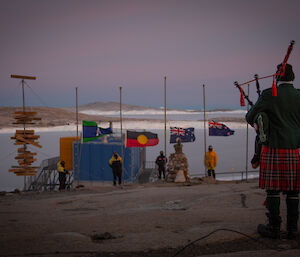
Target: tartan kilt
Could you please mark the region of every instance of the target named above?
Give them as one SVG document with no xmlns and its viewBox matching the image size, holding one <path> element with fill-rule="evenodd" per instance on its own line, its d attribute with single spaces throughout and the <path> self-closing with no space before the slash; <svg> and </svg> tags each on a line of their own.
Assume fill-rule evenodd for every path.
<svg viewBox="0 0 300 257">
<path fill-rule="evenodd" d="M 260 164 L 259 187 L 263 189 L 269 190 L 288 191 L 300 191 L 300 166 L 299 149 L 284 149 L 270 148 L 263 145 L 261 153 Z"/>
</svg>

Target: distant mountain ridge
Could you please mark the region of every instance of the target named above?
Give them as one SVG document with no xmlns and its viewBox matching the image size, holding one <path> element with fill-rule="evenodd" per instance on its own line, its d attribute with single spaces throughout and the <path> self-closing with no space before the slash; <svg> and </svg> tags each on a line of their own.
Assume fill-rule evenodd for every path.
<svg viewBox="0 0 300 257">
<path fill-rule="evenodd" d="M 120 109 L 120 104 L 121 103 L 109 101 L 111 102 L 95 102 L 79 106 L 79 111 L 90 110 L 112 111 L 116 111 Z M 143 106 L 126 104 L 122 104 L 122 110 L 126 111 L 135 110 L 160 110 L 160 108 L 151 107 L 147 107 Z"/>
<path fill-rule="evenodd" d="M 73 124 L 77 124 L 76 123 L 75 107 L 67 108 L 43 107 L 33 107 L 27 106 L 25 111 L 32 111 L 37 112 L 37 117 L 41 117 L 43 119 L 41 121 L 37 121 L 32 127 L 43 127 L 64 126 Z M 87 120 L 101 122 L 118 122 L 119 118 L 114 114 L 110 116 L 105 114 L 119 111 L 119 103 L 113 102 L 104 103 L 98 102 L 100 103 L 93 103 L 80 106 L 79 109 L 80 110 L 78 115 L 80 125 L 82 120 Z M 22 111 L 22 106 L 14 107 L 0 107 L 0 129 L 5 128 L 17 127 L 21 127 L 20 125 L 12 124 L 15 122 L 14 117 L 14 111 Z M 148 107 L 124 104 L 122 107 L 124 111 L 141 111 L 142 115 L 148 110 L 155 112 L 159 111 L 162 112 L 161 108 Z M 215 116 L 213 119 L 216 121 L 224 121 L 245 122 L 245 118 L 235 117 L 221 117 Z M 139 118 L 127 116 L 123 120 L 138 121 L 153 120 L 162 121 L 159 119 L 155 116 L 149 119 L 145 118 Z M 80 111 L 83 111 L 86 110 L 86 113 L 80 113 Z M 89 110 L 95 110 L 95 112 L 89 112 Z M 167 109 L 170 111 L 174 110 L 176 109 Z M 179 110 L 183 113 L 185 111 Z M 219 110 L 220 111 L 227 111 L 225 110 Z M 200 117 L 199 121 L 202 119 Z"/>
</svg>

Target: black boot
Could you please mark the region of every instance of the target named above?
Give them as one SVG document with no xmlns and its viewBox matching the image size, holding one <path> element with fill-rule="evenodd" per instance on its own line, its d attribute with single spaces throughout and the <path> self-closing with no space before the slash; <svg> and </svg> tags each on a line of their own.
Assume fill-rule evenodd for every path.
<svg viewBox="0 0 300 257">
<path fill-rule="evenodd" d="M 266 213 L 266 214 L 268 218 L 268 223 L 267 225 L 259 224 L 257 228 L 258 233 L 263 237 L 266 237 L 275 239 L 280 237 L 280 235 L 281 217 L 279 216 L 280 210 L 280 198 L 279 193 L 275 192 L 269 191 L 267 197 L 266 204 L 267 202 L 267 208 L 269 212 L 270 213 Z"/>
<path fill-rule="evenodd" d="M 272 216 L 268 213 L 266 213 L 267 216 L 269 220 L 269 222 L 267 225 L 261 224 L 258 225 L 257 230 L 259 234 L 263 237 L 265 237 L 275 239 L 280 238 L 280 232 L 281 218 L 280 216 L 274 217 L 270 217 Z"/>
<path fill-rule="evenodd" d="M 299 204 L 298 193 L 291 195 L 288 194 L 286 199 L 287 211 L 287 238 L 290 239 L 294 239 L 298 237 L 299 237 L 298 224 L 298 220 L 299 212 L 298 207 L 299 209 Z"/>
</svg>

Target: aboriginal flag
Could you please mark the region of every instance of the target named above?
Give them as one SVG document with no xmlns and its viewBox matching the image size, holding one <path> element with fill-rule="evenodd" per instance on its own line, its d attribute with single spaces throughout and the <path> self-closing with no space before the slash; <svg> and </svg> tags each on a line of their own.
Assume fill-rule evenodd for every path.
<svg viewBox="0 0 300 257">
<path fill-rule="evenodd" d="M 126 147 L 141 147 L 154 146 L 158 144 L 159 142 L 159 140 L 157 134 L 150 132 L 139 132 L 127 130 L 126 135 Z"/>
</svg>

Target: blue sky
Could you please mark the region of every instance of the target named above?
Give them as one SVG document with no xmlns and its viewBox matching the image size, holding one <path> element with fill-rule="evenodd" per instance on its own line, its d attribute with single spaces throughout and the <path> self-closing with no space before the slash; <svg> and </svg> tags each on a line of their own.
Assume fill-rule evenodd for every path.
<svg viewBox="0 0 300 257">
<path fill-rule="evenodd" d="M 300 37 L 298 26 L 300 22 L 300 1 L 296 0 L 279 1 L 275 0 L 258 1 L 234 0 L 111 0 L 85 1 L 67 0 L 0 0 L 0 48 L 0 85 L 1 89 L 0 106 L 15 106 L 21 104 L 21 90 L 19 80 L 9 78 L 11 74 L 32 75 L 37 77 L 37 81 L 27 81 L 31 88 L 26 88 L 26 101 L 28 105 L 61 107 L 75 105 L 75 87 L 79 88 L 79 105 L 99 101 L 103 102 L 119 100 L 119 86 L 123 87 L 123 103 L 158 107 L 163 105 L 163 77 L 167 75 L 167 107 L 200 109 L 203 105 L 202 96 L 202 85 L 206 84 L 206 103 L 209 108 L 239 108 L 239 93 L 233 85 L 234 80 L 242 82 L 252 79 L 255 72 L 262 76 L 274 73 L 276 65 L 282 61 L 290 41 L 295 39 L 296 43 L 289 61 L 293 66 L 296 76 L 295 84 L 297 88 L 297 74 L 300 74 L 300 53 L 298 45 Z M 265 80 L 261 82 L 262 89 L 271 86 L 271 80 Z M 251 85 L 252 100 L 256 100 L 254 85 Z"/>
</svg>

